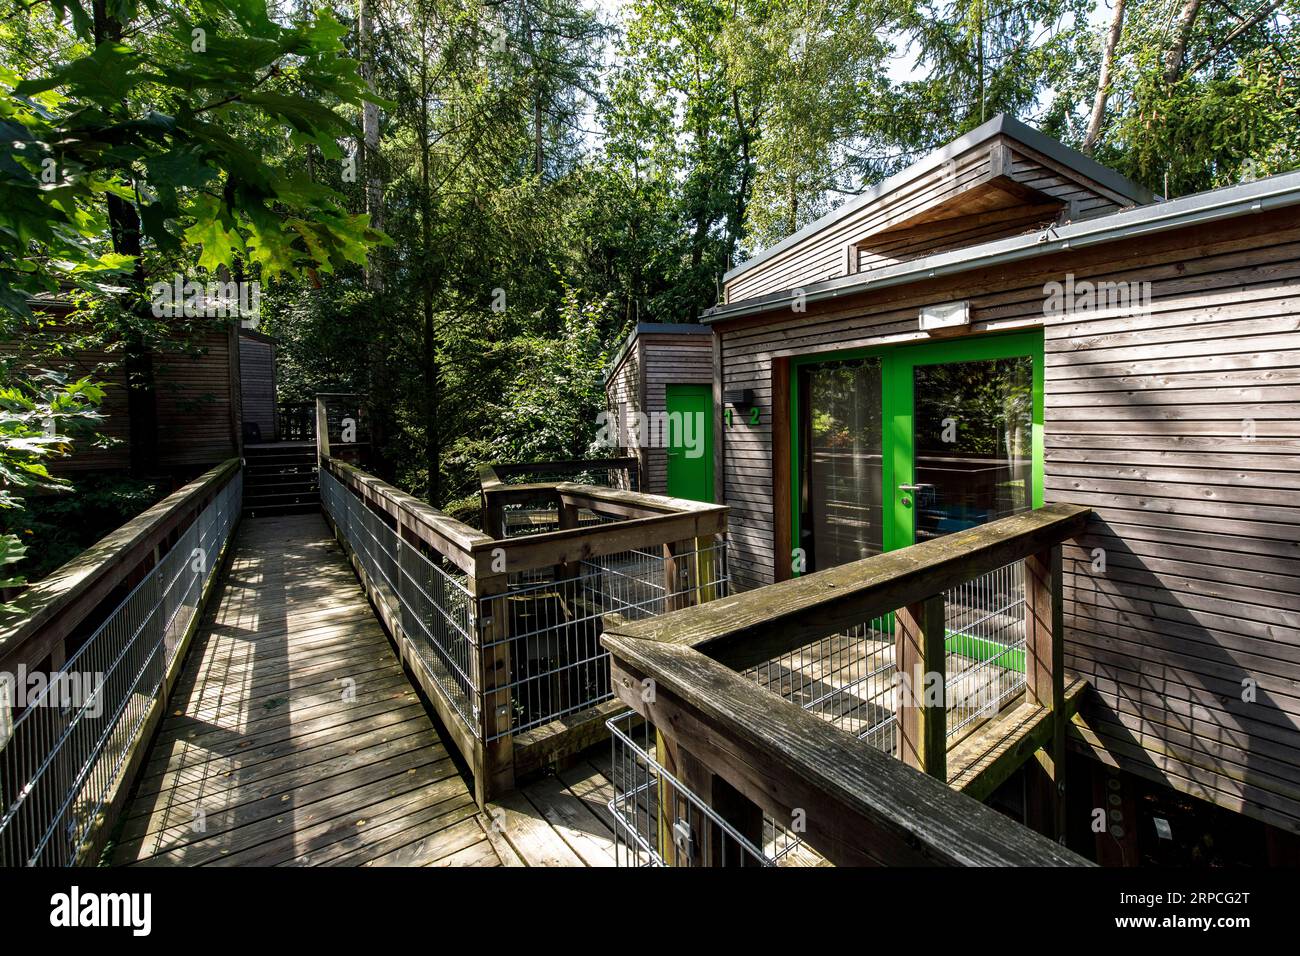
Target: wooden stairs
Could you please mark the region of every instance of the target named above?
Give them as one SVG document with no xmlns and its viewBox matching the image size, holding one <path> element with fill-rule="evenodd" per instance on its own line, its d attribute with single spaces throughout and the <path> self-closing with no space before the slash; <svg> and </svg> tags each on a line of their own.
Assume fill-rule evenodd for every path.
<svg viewBox="0 0 1300 956">
<path fill-rule="evenodd" d="M 246 517 L 266 517 L 308 513 L 320 510 L 320 499 L 317 471 L 316 450 L 314 444 L 285 443 L 246 445 L 244 451 L 245 467 L 243 497 L 243 512 Z"/>
</svg>

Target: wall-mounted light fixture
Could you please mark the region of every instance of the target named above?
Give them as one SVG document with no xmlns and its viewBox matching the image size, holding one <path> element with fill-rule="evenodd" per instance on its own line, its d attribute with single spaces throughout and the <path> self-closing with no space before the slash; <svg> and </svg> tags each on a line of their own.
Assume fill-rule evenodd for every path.
<svg viewBox="0 0 1300 956">
<path fill-rule="evenodd" d="M 732 390 L 724 392 L 724 403 L 739 410 L 748 411 L 756 406 L 755 394 L 753 389 Z"/>
<path fill-rule="evenodd" d="M 932 335 L 950 334 L 968 329 L 970 325 L 970 305 L 968 300 L 957 301 L 926 306 L 920 310 L 919 319 L 920 331 Z"/>
</svg>

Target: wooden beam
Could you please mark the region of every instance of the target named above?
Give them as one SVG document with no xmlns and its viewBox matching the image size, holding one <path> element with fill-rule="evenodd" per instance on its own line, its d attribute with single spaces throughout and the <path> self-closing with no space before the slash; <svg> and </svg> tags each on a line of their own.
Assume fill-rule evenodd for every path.
<svg viewBox="0 0 1300 956">
<path fill-rule="evenodd" d="M 508 539 L 480 542 L 472 547 L 477 560 L 493 552 L 503 553 L 506 568 L 511 572 L 583 560 L 639 548 L 653 548 L 669 542 L 711 535 L 725 530 L 725 507 L 711 512 L 666 514 L 627 520 L 612 524 L 546 532 Z"/>
<path fill-rule="evenodd" d="M 482 734 L 482 764 L 474 772 L 475 796 L 480 808 L 495 797 L 515 789 L 515 774 L 511 728 L 513 719 L 512 650 L 510 639 L 510 614 L 507 598 L 509 589 L 507 576 L 477 579 L 474 583 L 470 614 L 478 617 L 477 674 L 475 684 L 480 689 Z"/>
<path fill-rule="evenodd" d="M 902 549 L 724 598 L 699 607 L 628 624 L 621 633 L 628 637 L 693 646 L 739 670 L 773 659 L 808 642 L 882 616 L 1083 533 L 1091 509 L 1071 504 L 1054 504 Z"/>
<path fill-rule="evenodd" d="M 602 640 L 611 653 L 614 689 L 621 699 L 657 727 L 669 728 L 678 741 L 738 791 L 777 819 L 791 819 L 795 807 L 805 812 L 807 842 L 834 864 L 1087 865 L 1082 858 L 868 745 L 691 648 L 607 633 Z M 654 694 L 642 695 L 642 680 L 654 679 Z"/>
<path fill-rule="evenodd" d="M 902 684 L 897 710 L 900 756 L 905 764 L 946 781 L 946 691 L 945 602 L 941 593 L 922 601 L 899 609 L 895 614 L 896 670 Z"/>
<path fill-rule="evenodd" d="M 983 802 L 1022 766 L 1033 764 L 1036 751 L 1051 744 L 1057 723 L 1053 711 L 1025 699 L 986 723 L 951 749 L 947 754 L 949 786 Z M 1066 717 L 1060 723 L 1067 727 L 1089 685 L 1085 678 L 1074 676 L 1067 683 L 1062 712 Z"/>
<path fill-rule="evenodd" d="M 1061 549 L 1060 544 L 1028 556 L 1025 561 L 1026 655 L 1026 700 L 1045 709 L 1057 715 L 1065 712 L 1063 586 Z M 1044 833 L 1059 840 L 1064 838 L 1066 825 L 1065 788 L 1065 760 L 1067 720 L 1059 719 L 1052 722 L 1052 736 L 1035 756 L 1036 764 L 1028 773 L 1030 812 Z"/>
</svg>

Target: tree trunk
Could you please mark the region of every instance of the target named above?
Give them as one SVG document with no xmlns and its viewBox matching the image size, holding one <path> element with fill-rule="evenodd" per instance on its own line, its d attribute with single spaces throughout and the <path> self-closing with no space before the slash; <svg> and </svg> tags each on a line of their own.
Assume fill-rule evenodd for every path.
<svg viewBox="0 0 1300 956">
<path fill-rule="evenodd" d="M 141 225 L 138 213 L 133 204 L 115 195 L 109 194 L 106 203 L 112 245 L 115 253 L 134 257 L 131 281 L 134 292 L 126 297 L 126 307 L 139 316 L 142 322 L 125 333 L 123 365 L 127 386 L 127 413 L 130 437 L 129 444 L 130 468 L 133 475 L 144 478 L 157 472 L 157 410 L 153 358 L 141 328 L 153 316 L 145 314 L 146 290 L 147 286 L 142 253 Z M 106 0 L 95 0 L 93 7 L 93 27 L 96 46 L 104 42 L 120 40 L 124 32 L 124 24 L 108 13 Z"/>
<path fill-rule="evenodd" d="M 366 181 L 366 210 L 370 216 L 370 224 L 377 229 L 383 229 L 384 221 L 383 196 L 383 181 L 380 165 L 379 142 L 379 109 L 377 104 L 365 100 L 362 111 L 363 144 L 363 158 Z M 373 23 L 371 8 L 375 0 L 359 0 L 359 37 L 360 73 L 372 93 L 375 89 Z M 373 288 L 382 291 L 383 279 L 376 253 L 369 258 L 367 278 Z"/>
<path fill-rule="evenodd" d="M 440 440 L 437 418 L 439 395 L 439 370 L 437 361 L 436 332 L 433 317 L 433 287 L 431 218 L 432 212 L 431 181 L 430 127 L 428 114 L 429 80 L 428 72 L 429 52 L 426 45 L 420 68 L 421 107 L 419 116 L 421 191 L 420 197 L 422 260 L 422 314 L 423 363 L 425 374 L 423 413 L 425 429 L 425 454 L 427 473 L 427 500 L 435 507 L 441 506 L 440 455 Z"/>
<path fill-rule="evenodd" d="M 389 386 L 388 355 L 384 324 L 386 317 L 382 308 L 372 308 L 370 318 L 368 386 L 365 399 L 370 427 L 370 465 L 378 476 L 391 481 L 396 476 L 387 452 L 391 427 L 392 391 Z M 379 107 L 367 100 L 362 107 L 362 145 L 361 154 L 365 187 L 365 208 L 370 217 L 370 224 L 377 229 L 384 229 L 383 180 L 380 156 Z M 371 92 L 376 91 L 373 7 L 378 0 L 358 0 L 358 51 L 361 75 Z M 364 274 L 367 287 L 374 295 L 382 294 L 386 288 L 382 250 L 375 248 L 368 256 Z"/>
<path fill-rule="evenodd" d="M 1164 80 L 1171 84 L 1177 81 L 1180 77 L 1187 44 L 1202 0 L 1186 0 L 1175 28 L 1173 40 L 1165 55 L 1164 66 Z"/>
<path fill-rule="evenodd" d="M 1106 40 L 1096 94 L 1087 132 L 1083 142 L 1081 151 L 1087 155 L 1091 155 L 1099 138 L 1110 90 L 1111 76 L 1115 54 L 1122 32 L 1125 7 L 1125 0 L 1116 0 L 1112 21 Z"/>
</svg>

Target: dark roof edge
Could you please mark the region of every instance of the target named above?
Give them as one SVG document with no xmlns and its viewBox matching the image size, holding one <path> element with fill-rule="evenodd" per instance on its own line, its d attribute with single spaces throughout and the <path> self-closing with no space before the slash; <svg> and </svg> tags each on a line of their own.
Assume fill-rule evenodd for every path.
<svg viewBox="0 0 1300 956">
<path fill-rule="evenodd" d="M 698 323 L 666 323 L 638 322 L 625 337 L 602 377 L 602 383 L 606 385 L 623 362 L 638 335 L 665 334 L 712 335 L 713 331 L 709 325 Z"/>
<path fill-rule="evenodd" d="M 987 122 L 932 152 L 906 168 L 878 183 L 777 243 L 727 271 L 721 279 L 724 283 L 755 266 L 789 249 L 843 217 L 954 157 L 970 150 L 996 135 L 1004 134 L 1021 141 L 1027 146 L 1139 204 L 1152 202 L 1156 197 L 1151 191 L 1071 148 L 1005 114 L 998 114 Z"/>
<path fill-rule="evenodd" d="M 906 262 L 865 275 L 841 276 L 803 287 L 803 302 L 813 302 L 870 291 L 1046 255 L 1284 207 L 1300 205 L 1300 169 L 1258 181 L 1225 187 L 1165 202 L 1138 207 L 1041 231 L 984 243 Z M 709 324 L 766 312 L 793 302 L 795 289 L 714 307 L 702 314 L 701 321 Z"/>
<path fill-rule="evenodd" d="M 644 322 L 637 324 L 635 331 L 638 334 L 712 334 L 708 327 L 697 323 L 656 323 Z"/>
</svg>

